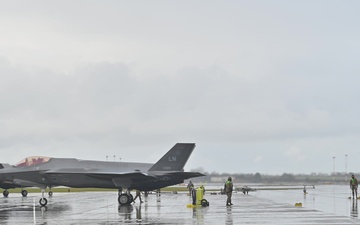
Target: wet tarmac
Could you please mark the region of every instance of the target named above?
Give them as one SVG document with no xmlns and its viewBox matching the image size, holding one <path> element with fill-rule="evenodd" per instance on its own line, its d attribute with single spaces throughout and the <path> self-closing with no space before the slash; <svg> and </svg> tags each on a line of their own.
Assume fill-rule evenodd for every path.
<svg viewBox="0 0 360 225">
<path fill-rule="evenodd" d="M 16 194 L 12 194 L 7 198 L 0 197 L 0 224 L 88 224 L 100 224 L 104 225 L 121 224 L 228 224 L 292 224 L 296 225 L 323 224 L 331 225 L 336 224 L 360 224 L 358 217 L 357 202 L 348 199 L 349 193 L 345 187 L 324 186 L 313 190 L 309 188 L 307 196 L 303 194 L 301 190 L 277 191 L 262 191 L 252 192 L 247 195 L 240 193 L 234 193 L 233 198 L 234 205 L 230 207 L 225 206 L 226 196 L 222 195 L 212 195 L 208 193 L 204 196 L 210 203 L 209 207 L 188 208 L 187 205 L 191 203 L 190 197 L 185 193 L 174 194 L 170 193 L 163 193 L 159 198 L 154 194 L 147 197 L 141 205 L 138 200 L 132 205 L 118 207 L 117 192 L 54 193 L 54 196 L 48 198 L 48 206 L 40 208 L 38 202 L 40 194 L 36 193 L 30 194 L 26 197 L 21 197 Z M 302 202 L 302 207 L 294 206 L 297 202 Z"/>
</svg>

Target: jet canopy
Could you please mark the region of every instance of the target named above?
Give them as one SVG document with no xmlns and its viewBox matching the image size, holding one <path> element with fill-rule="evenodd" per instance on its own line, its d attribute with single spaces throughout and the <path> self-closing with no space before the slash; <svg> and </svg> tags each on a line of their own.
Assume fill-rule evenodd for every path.
<svg viewBox="0 0 360 225">
<path fill-rule="evenodd" d="M 38 156 L 30 156 L 32 157 L 28 157 L 22 160 L 16 164 L 14 165 L 17 167 L 27 167 L 41 164 L 47 162 L 51 159 L 50 157 Z"/>
</svg>

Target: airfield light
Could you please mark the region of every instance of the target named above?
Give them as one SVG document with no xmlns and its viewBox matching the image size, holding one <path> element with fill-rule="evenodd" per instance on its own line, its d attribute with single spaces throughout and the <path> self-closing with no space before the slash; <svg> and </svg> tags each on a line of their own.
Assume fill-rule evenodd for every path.
<svg viewBox="0 0 360 225">
<path fill-rule="evenodd" d="M 333 156 L 333 183 L 335 180 L 335 156 Z"/>
<path fill-rule="evenodd" d="M 345 181 L 347 181 L 347 156 L 349 155 L 345 154 Z"/>
</svg>

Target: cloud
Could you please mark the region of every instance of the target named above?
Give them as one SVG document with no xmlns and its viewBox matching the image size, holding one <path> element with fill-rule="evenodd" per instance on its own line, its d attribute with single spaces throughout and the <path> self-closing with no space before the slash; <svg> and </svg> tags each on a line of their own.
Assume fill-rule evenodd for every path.
<svg viewBox="0 0 360 225">
<path fill-rule="evenodd" d="M 263 160 L 263 156 L 262 155 L 258 155 L 260 156 L 256 156 L 252 161 L 255 163 L 258 163 L 262 161 Z"/>
<path fill-rule="evenodd" d="M 304 151 L 294 146 L 292 147 L 284 153 L 286 157 L 287 157 L 294 160 L 299 161 L 304 161 L 307 157 Z"/>
<path fill-rule="evenodd" d="M 30 3 L 23 7 L 10 1 L 0 7 L 0 79 L 0 148 L 5 152 L 15 150 L 19 153 L 49 153 L 63 156 L 76 155 L 103 159 L 105 155 L 119 155 L 120 149 L 130 149 L 121 158 L 138 159 L 139 155 L 153 160 L 172 144 L 181 141 L 197 142 L 199 155 L 213 158 L 207 160 L 197 157 L 208 166 L 205 170 L 237 170 L 238 160 L 243 160 L 244 169 L 254 168 L 249 163 L 262 161 L 256 165 L 266 171 L 271 169 L 284 170 L 278 162 L 286 159 L 305 160 L 316 159 L 324 152 L 343 154 L 339 149 L 344 148 L 353 155 L 353 147 L 359 142 L 360 122 L 358 118 L 360 107 L 357 103 L 360 96 L 358 85 L 360 68 L 356 61 L 360 47 L 358 43 L 360 36 L 357 26 L 358 16 L 356 3 L 348 5 L 337 3 L 282 2 L 281 6 L 270 2 L 261 5 L 251 2 L 228 1 L 221 4 L 214 2 L 198 2 L 188 6 L 181 1 L 169 3 L 165 2 L 155 7 L 150 3 L 144 2 L 141 6 L 133 1 L 123 2 L 111 1 L 101 4 L 97 1 L 55 4 L 39 3 Z M 235 165 L 229 165 L 227 155 L 216 163 L 219 149 L 229 150 Z M 257 151 L 255 159 L 250 151 L 245 159 L 238 151 L 249 148 Z M 208 149 L 217 153 L 208 154 Z M 195 167 L 202 166 L 194 161 Z M 316 163 L 313 171 L 319 168 Z M 289 164 L 295 170 L 300 170 Z"/>
</svg>

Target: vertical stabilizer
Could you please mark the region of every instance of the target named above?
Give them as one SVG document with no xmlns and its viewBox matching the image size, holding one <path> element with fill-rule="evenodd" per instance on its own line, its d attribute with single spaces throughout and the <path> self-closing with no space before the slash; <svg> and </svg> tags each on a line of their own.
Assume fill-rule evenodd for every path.
<svg viewBox="0 0 360 225">
<path fill-rule="evenodd" d="M 183 168 L 195 147 L 195 143 L 178 143 L 173 147 L 156 163 L 148 170 L 150 171 L 183 171 Z"/>
</svg>

